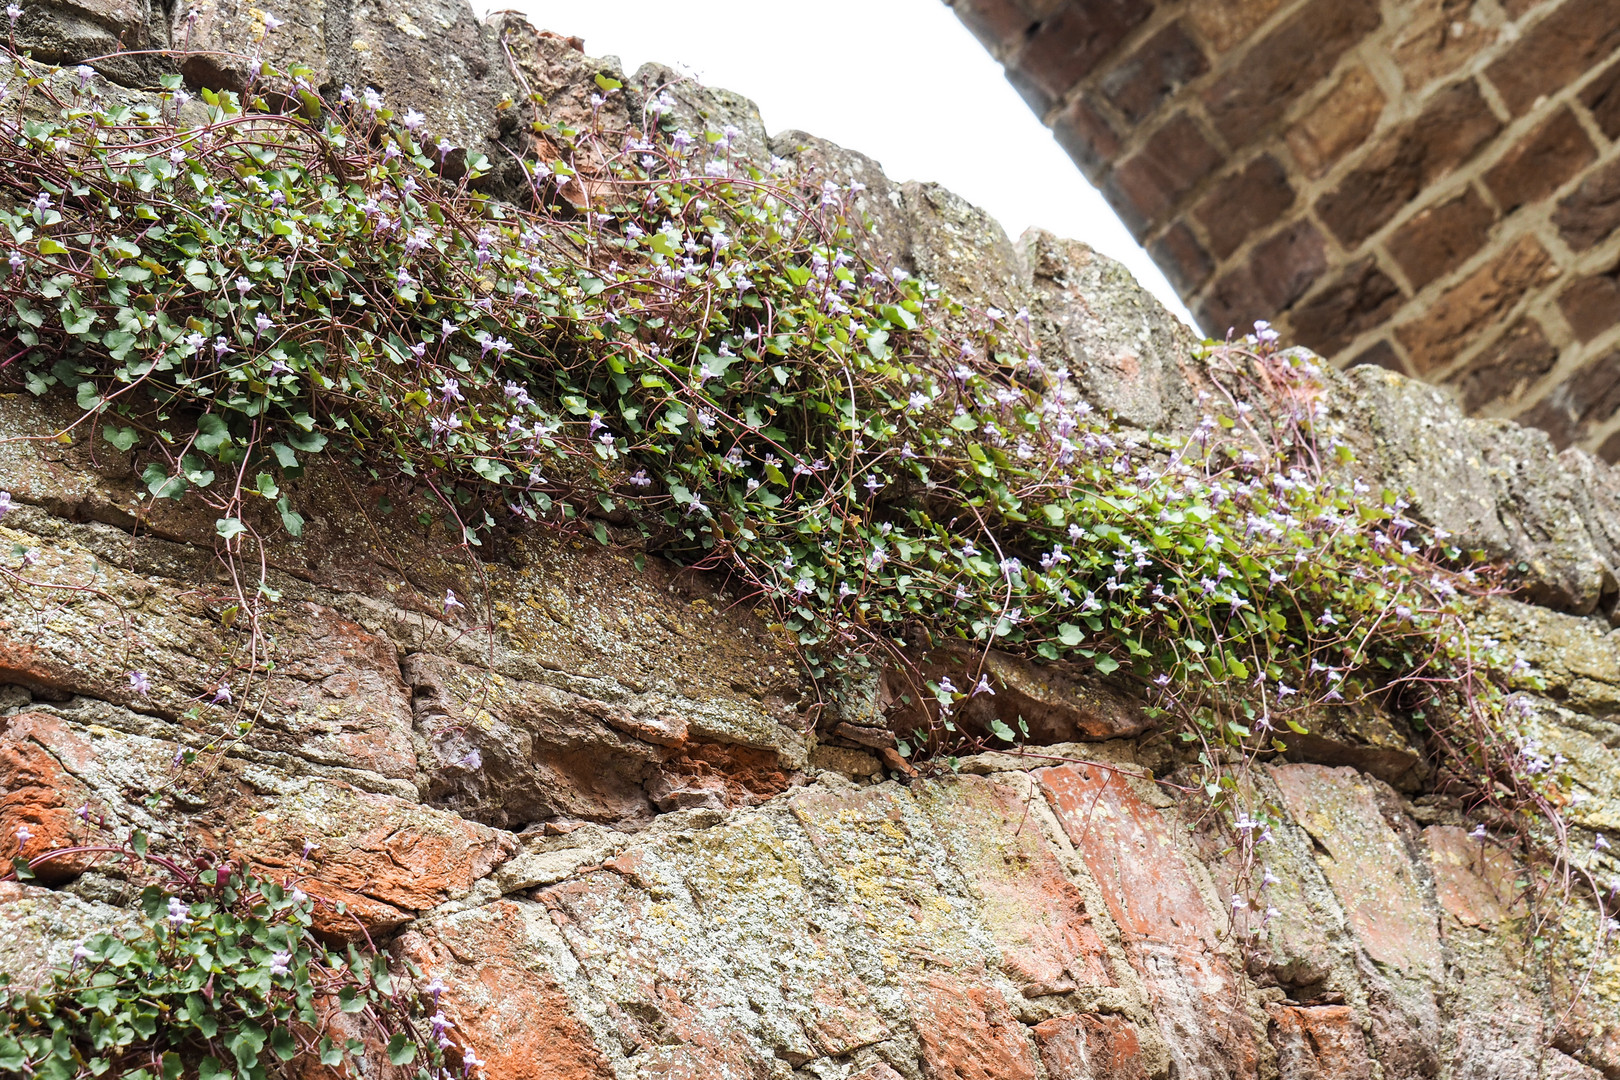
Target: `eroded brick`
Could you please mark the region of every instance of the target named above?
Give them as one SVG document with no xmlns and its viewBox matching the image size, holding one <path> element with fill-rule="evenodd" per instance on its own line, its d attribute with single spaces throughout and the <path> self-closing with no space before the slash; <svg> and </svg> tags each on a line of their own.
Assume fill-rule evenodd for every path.
<svg viewBox="0 0 1620 1080">
<path fill-rule="evenodd" d="M 1369 256 L 1349 267 L 1333 282 L 1297 307 L 1289 317 L 1289 324 L 1299 342 L 1331 359 L 1361 334 L 1381 324 L 1397 310 L 1405 298 L 1399 287 L 1377 264 L 1376 260 Z"/>
<path fill-rule="evenodd" d="M 1159 31 L 1131 55 L 1101 77 L 1098 84 L 1104 96 L 1131 123 L 1139 123 L 1149 117 L 1176 91 L 1208 70 L 1208 63 L 1200 47 L 1186 33 L 1178 21 Z"/>
<path fill-rule="evenodd" d="M 1383 225 L 1422 190 L 1467 160 L 1499 132 L 1501 125 L 1473 82 L 1465 82 L 1438 94 L 1420 117 L 1388 136 L 1334 190 L 1322 196 L 1315 205 L 1320 217 L 1346 245 L 1356 245 Z"/>
<path fill-rule="evenodd" d="M 1396 332 L 1418 374 L 1423 376 L 1449 362 L 1487 328 L 1498 323 L 1532 288 L 1555 277 L 1559 271 L 1535 237 L 1524 236 L 1434 301 L 1420 317 L 1401 326 Z"/>
<path fill-rule="evenodd" d="M 1320 102 L 1288 129 L 1285 139 L 1295 159 L 1306 174 L 1314 178 L 1322 175 L 1345 154 L 1361 144 L 1376 126 L 1386 103 L 1385 95 L 1365 67 L 1356 67 L 1345 74 Z"/>
<path fill-rule="evenodd" d="M 912 986 L 908 993 L 921 1045 L 924 1070 L 929 1080 L 1037 1080 L 1036 1057 L 1021 1025 L 997 991 L 947 975 L 933 975 Z"/>
<path fill-rule="evenodd" d="M 1465 410 L 1473 414 L 1492 402 L 1512 403 L 1556 366 L 1559 353 L 1548 341 L 1540 324 L 1534 319 L 1526 318 L 1518 321 L 1450 380 L 1457 388 Z"/>
<path fill-rule="evenodd" d="M 1340 56 L 1381 24 L 1381 15 L 1376 0 L 1312 0 L 1251 48 L 1242 62 L 1215 82 L 1203 95 L 1207 110 L 1217 130 L 1235 147 L 1251 142 L 1287 110 L 1290 105 L 1331 71 Z"/>
<path fill-rule="evenodd" d="M 1605 240 L 1620 224 L 1620 158 L 1593 171 L 1569 194 L 1560 200 L 1551 217 L 1565 242 L 1576 251 L 1586 250 Z"/>
<path fill-rule="evenodd" d="M 1521 206 L 1545 198 L 1596 157 L 1596 151 L 1571 110 L 1562 108 L 1507 152 L 1485 175 L 1484 181 L 1506 215 Z"/>
<path fill-rule="evenodd" d="M 1463 263 L 1484 245 L 1496 220 L 1496 214 L 1475 188 L 1471 186 L 1461 194 L 1441 204 L 1427 208 L 1403 224 L 1387 242 L 1388 251 L 1405 273 L 1412 288 L 1417 290 Z"/>
<path fill-rule="evenodd" d="M 1193 121 L 1184 113 L 1174 117 L 1156 132 L 1142 149 L 1117 167 L 1103 189 L 1128 226 L 1139 235 L 1152 223 L 1166 215 L 1183 196 L 1221 164 L 1222 155 L 1203 135 Z"/>
<path fill-rule="evenodd" d="M 1528 111 L 1539 98 L 1556 92 L 1620 47 L 1620 0 L 1568 0 L 1525 32 L 1524 36 L 1487 68 L 1485 72 L 1515 116 Z"/>
<path fill-rule="evenodd" d="M 1294 203 L 1295 194 L 1281 165 L 1271 155 L 1262 155 L 1239 172 L 1228 175 L 1198 204 L 1195 215 L 1204 228 L 1213 252 L 1217 259 L 1224 259 L 1239 247 L 1245 239 L 1270 225 Z"/>
</svg>

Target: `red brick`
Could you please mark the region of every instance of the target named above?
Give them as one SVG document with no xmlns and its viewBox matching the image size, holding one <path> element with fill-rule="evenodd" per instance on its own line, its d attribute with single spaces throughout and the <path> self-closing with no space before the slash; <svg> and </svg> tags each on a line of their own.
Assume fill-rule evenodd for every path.
<svg viewBox="0 0 1620 1080">
<path fill-rule="evenodd" d="M 1463 263 L 1484 245 L 1496 220 L 1496 214 L 1474 187 L 1470 186 L 1461 194 L 1441 204 L 1426 209 L 1403 224 L 1387 242 L 1387 249 L 1406 275 L 1412 288 L 1417 290 Z"/>
<path fill-rule="evenodd" d="M 1267 1006 L 1270 1040 L 1276 1049 L 1279 1080 L 1372 1080 L 1374 1071 L 1361 1027 L 1351 1009 L 1341 1005 L 1307 1007 L 1272 1004 Z"/>
<path fill-rule="evenodd" d="M 1182 113 L 1172 118 L 1155 133 L 1141 150 L 1118 166 L 1105 185 L 1104 191 L 1127 225 L 1139 236 L 1153 222 L 1161 219 L 1199 182 L 1219 167 L 1223 158 L 1186 114 Z"/>
<path fill-rule="evenodd" d="M 1541 97 L 1553 94 L 1595 66 L 1620 47 L 1620 0 L 1568 0 L 1525 32 L 1522 38 L 1486 69 L 1487 76 L 1496 87 L 1514 115 L 1526 113 Z"/>
<path fill-rule="evenodd" d="M 1620 160 L 1614 160 L 1590 173 L 1572 192 L 1560 200 L 1551 218 L 1566 243 L 1576 251 L 1586 250 L 1607 239 L 1620 224 Z"/>
<path fill-rule="evenodd" d="M 1555 387 L 1539 402 L 1517 417 L 1521 422 L 1544 429 L 1560 448 L 1583 439 L 1593 427 L 1600 426 L 1620 411 L 1620 352 L 1612 352 L 1588 364 Z"/>
<path fill-rule="evenodd" d="M 1421 116 L 1387 137 L 1334 190 L 1322 196 L 1315 205 L 1319 216 L 1347 246 L 1354 246 L 1373 233 L 1430 184 L 1470 158 L 1497 134 L 1501 126 L 1473 82 L 1466 82 L 1438 94 Z"/>
<path fill-rule="evenodd" d="M 1049 11 L 1032 13 L 1026 9 L 1027 5 L 1007 0 L 956 0 L 951 6 L 958 18 L 988 50 L 997 55 L 1019 44 L 1043 16 L 1060 6 L 1061 0 L 1053 0 L 1044 5 Z"/>
<path fill-rule="evenodd" d="M 1103 75 L 1098 82 L 1102 94 L 1130 123 L 1137 124 L 1148 118 L 1179 89 L 1208 71 L 1208 63 L 1200 47 L 1187 34 L 1178 21 L 1162 29 L 1127 58 Z"/>
<path fill-rule="evenodd" d="M 1405 298 L 1399 287 L 1377 264 L 1375 259 L 1368 257 L 1345 269 L 1338 278 L 1313 296 L 1299 304 L 1289 316 L 1288 322 L 1294 336 L 1298 341 L 1331 360 L 1361 334 L 1381 324 L 1397 310 Z"/>
<path fill-rule="evenodd" d="M 1082 94 L 1078 96 L 1053 120 L 1052 128 L 1055 139 L 1087 176 L 1094 176 L 1118 155 L 1121 141 L 1110 124 Z"/>
<path fill-rule="evenodd" d="M 1181 295 L 1186 296 L 1196 291 L 1209 277 L 1213 269 L 1212 259 L 1185 224 L 1177 221 L 1157 239 L 1148 245 L 1149 252 L 1168 279 Z"/>
<path fill-rule="evenodd" d="M 1540 323 L 1526 317 L 1518 322 L 1448 381 L 1457 387 L 1465 410 L 1474 414 L 1492 402 L 1510 403 L 1518 400 L 1556 365 L 1560 352 L 1548 342 Z"/>
<path fill-rule="evenodd" d="M 1393 43 L 1391 50 L 1408 93 L 1414 93 L 1438 77 L 1448 75 L 1496 39 L 1497 31 L 1472 18 L 1477 0 L 1419 0 L 1409 6 L 1408 21 Z"/>
<path fill-rule="evenodd" d="M 1328 94 L 1304 116 L 1288 129 L 1285 139 L 1295 159 L 1306 174 L 1314 178 L 1322 175 L 1345 154 L 1361 144 L 1376 126 L 1387 100 L 1366 67 L 1356 67 L 1345 74 Z"/>
<path fill-rule="evenodd" d="M 1559 297 L 1559 306 L 1577 337 L 1584 342 L 1597 337 L 1620 320 L 1620 263 L 1605 272 L 1589 276 L 1573 282 Z"/>
<path fill-rule="evenodd" d="M 1580 100 L 1590 112 L 1597 125 L 1604 135 L 1611 140 L 1620 139 L 1620 63 L 1613 63 L 1580 93 Z"/>
<path fill-rule="evenodd" d="M 1147 1080 L 1150 1074 L 1144 1066 L 1140 1041 L 1134 1025 L 1122 1016 L 1072 1014 L 1046 1020 L 1034 1027 L 1034 1036 L 1049 1080 Z"/>
<path fill-rule="evenodd" d="M 1129 32 L 1151 14 L 1154 5 L 1148 0 L 1091 0 L 1083 4 L 1067 4 L 1029 33 L 1027 44 L 1014 62 L 1032 86 L 1053 102 L 1090 73 L 1096 63 L 1117 47 Z"/>
<path fill-rule="evenodd" d="M 966 983 L 949 975 L 933 975 L 910 988 L 908 994 L 921 1046 L 924 1075 L 930 1080 L 1037 1080 L 1036 1058 L 1021 1023 L 1013 1016 L 1005 1001 L 996 990 Z"/>
<path fill-rule="evenodd" d="M 1519 207 L 1545 198 L 1596 157 L 1596 151 L 1571 110 L 1563 108 L 1506 153 L 1484 176 L 1485 184 L 1496 198 L 1503 214 L 1509 214 Z"/>
<path fill-rule="evenodd" d="M 1531 289 L 1551 279 L 1559 272 L 1534 237 L 1524 236 L 1433 302 L 1421 316 L 1395 331 L 1418 375 L 1424 376 L 1450 361 L 1486 329 L 1500 321 Z"/>
<path fill-rule="evenodd" d="M 1620 462 L 1620 432 L 1616 432 L 1608 437 L 1596 450 L 1596 454 L 1608 463 L 1613 464 Z"/>
<path fill-rule="evenodd" d="M 1341 55 L 1380 25 L 1381 17 L 1377 0 L 1313 0 L 1250 49 L 1241 62 L 1203 93 L 1205 104 L 1214 125 L 1234 148 L 1254 141 L 1299 98 L 1331 71 Z"/>
<path fill-rule="evenodd" d="M 1239 247 L 1246 238 L 1261 231 L 1278 219 L 1294 202 L 1295 194 L 1281 165 L 1271 155 L 1262 155 L 1239 172 L 1231 174 L 1220 180 L 1198 205 L 1194 215 L 1203 226 L 1216 259 L 1224 259 Z"/>
<path fill-rule="evenodd" d="M 1195 29 L 1217 52 L 1224 53 L 1246 38 L 1277 10 L 1283 0 L 1193 0 L 1188 9 L 1188 18 Z"/>
<path fill-rule="evenodd" d="M 1272 319 L 1305 293 L 1326 267 L 1325 241 L 1309 222 L 1301 220 L 1293 223 L 1259 244 L 1251 252 L 1247 263 L 1216 281 L 1202 305 L 1201 315 L 1206 329 L 1219 336 L 1229 327 L 1244 329 L 1255 319 Z"/>
</svg>

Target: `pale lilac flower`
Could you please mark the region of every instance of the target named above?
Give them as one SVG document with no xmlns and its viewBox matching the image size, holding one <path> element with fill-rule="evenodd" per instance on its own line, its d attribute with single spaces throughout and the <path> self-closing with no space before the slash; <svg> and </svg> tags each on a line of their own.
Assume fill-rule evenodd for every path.
<svg viewBox="0 0 1620 1080">
<path fill-rule="evenodd" d="M 278 951 L 271 956 L 269 971 L 272 976 L 285 975 L 290 971 L 291 953 L 287 951 Z"/>
<path fill-rule="evenodd" d="M 139 670 L 128 673 L 130 688 L 134 693 L 144 696 L 149 695 L 151 688 L 151 684 L 148 674 L 144 671 Z"/>
<path fill-rule="evenodd" d="M 221 682 L 212 697 L 212 704 L 219 705 L 230 704 L 233 700 L 232 693 L 230 688 L 228 682 Z"/>
<path fill-rule="evenodd" d="M 425 115 L 414 109 L 407 109 L 401 121 L 402 125 L 408 130 L 414 132 L 420 128 L 425 122 Z"/>
<path fill-rule="evenodd" d="M 186 926 L 189 922 L 189 907 L 177 897 L 170 897 L 168 901 L 168 914 L 167 919 L 170 924 L 176 926 Z"/>
<path fill-rule="evenodd" d="M 452 609 L 459 608 L 464 608 L 465 606 L 456 596 L 452 589 L 447 589 L 443 603 L 445 613 L 448 614 Z"/>
</svg>

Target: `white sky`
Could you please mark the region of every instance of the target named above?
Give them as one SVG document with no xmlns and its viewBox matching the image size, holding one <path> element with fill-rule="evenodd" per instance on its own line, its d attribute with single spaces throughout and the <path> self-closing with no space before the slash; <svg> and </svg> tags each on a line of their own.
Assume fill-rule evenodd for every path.
<svg viewBox="0 0 1620 1080">
<path fill-rule="evenodd" d="M 1014 239 L 1029 225 L 1081 240 L 1124 263 L 1168 308 L 1190 324 L 1194 322 L 1156 266 L 1003 77 L 1000 67 L 939 0 L 587 0 L 499 0 L 491 6 L 519 10 L 541 29 L 582 37 L 589 55 L 618 55 L 628 73 L 649 60 L 685 66 L 704 83 L 742 93 L 757 102 L 768 130 L 801 129 L 875 157 L 892 179 L 936 181 L 992 213 Z"/>
</svg>

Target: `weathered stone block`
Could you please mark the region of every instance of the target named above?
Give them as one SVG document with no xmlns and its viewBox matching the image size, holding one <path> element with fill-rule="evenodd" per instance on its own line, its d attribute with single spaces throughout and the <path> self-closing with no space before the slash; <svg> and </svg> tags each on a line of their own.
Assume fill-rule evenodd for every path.
<svg viewBox="0 0 1620 1080">
<path fill-rule="evenodd" d="M 1341 1004 L 1307 1007 L 1274 1004 L 1267 1007 L 1271 1041 L 1277 1052 L 1277 1067 L 1280 1080 L 1369 1080 L 1376 1075 L 1359 1022 L 1351 1009 Z"/>
</svg>

